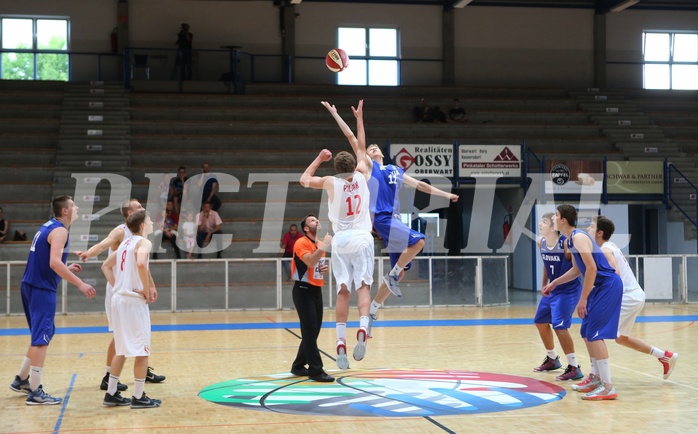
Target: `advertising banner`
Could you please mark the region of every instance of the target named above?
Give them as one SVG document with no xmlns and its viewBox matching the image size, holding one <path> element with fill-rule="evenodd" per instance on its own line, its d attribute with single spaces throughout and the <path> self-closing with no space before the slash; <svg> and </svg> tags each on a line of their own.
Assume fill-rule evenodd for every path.
<svg viewBox="0 0 698 434">
<path fill-rule="evenodd" d="M 546 167 L 547 179 L 545 185 L 545 192 L 551 194 L 581 194 L 582 192 L 586 194 L 600 194 L 602 191 L 603 177 L 603 160 L 546 160 Z"/>
<path fill-rule="evenodd" d="M 607 192 L 610 194 L 663 194 L 664 189 L 663 168 L 663 161 L 607 161 Z"/>
<path fill-rule="evenodd" d="M 458 177 L 488 176 L 507 177 L 522 177 L 521 145 L 474 145 L 468 144 L 459 146 L 459 154 Z"/>
<path fill-rule="evenodd" d="M 454 177 L 453 163 L 454 145 L 450 144 L 436 145 L 404 144 L 390 144 L 390 155 L 394 160 L 396 165 L 403 168 L 407 174 L 412 176 L 419 175 L 439 175 L 447 177 Z"/>
</svg>

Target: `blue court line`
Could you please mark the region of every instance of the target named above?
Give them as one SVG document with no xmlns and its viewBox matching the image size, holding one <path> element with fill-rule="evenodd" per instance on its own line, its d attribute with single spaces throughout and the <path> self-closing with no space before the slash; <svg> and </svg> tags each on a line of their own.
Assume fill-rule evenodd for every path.
<svg viewBox="0 0 698 434">
<path fill-rule="evenodd" d="M 66 407 L 67 407 L 71 392 L 74 386 L 77 374 L 73 373 L 70 384 L 65 397 L 63 401 L 60 413 L 53 431 L 54 434 L 59 433 Z"/>
<path fill-rule="evenodd" d="M 461 327 L 484 326 L 523 325 L 533 325 L 533 318 L 498 318 L 493 319 L 429 320 L 377 320 L 375 326 L 380 327 Z M 152 332 L 193 331 L 240 330 L 254 330 L 299 328 L 298 322 L 280 322 L 276 323 L 253 323 L 207 324 L 152 325 Z M 636 323 L 658 323 L 662 322 L 671 323 L 698 321 L 698 315 L 685 315 L 683 316 L 641 316 L 636 319 Z M 68 327 L 56 329 L 56 334 L 89 334 L 108 333 L 108 329 L 105 325 L 95 327 Z M 28 328 L 0 329 L 0 336 L 10 336 L 29 335 Z M 323 322 L 323 327 L 333 327 L 335 322 Z M 348 327 L 358 327 L 358 322 L 348 322 Z M 573 318 L 572 323 L 581 325 L 581 319 Z"/>
</svg>

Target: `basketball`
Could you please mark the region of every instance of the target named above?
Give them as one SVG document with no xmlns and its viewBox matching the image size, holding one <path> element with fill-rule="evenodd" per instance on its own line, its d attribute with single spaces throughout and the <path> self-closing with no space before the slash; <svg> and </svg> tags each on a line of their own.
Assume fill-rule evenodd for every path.
<svg viewBox="0 0 698 434">
<path fill-rule="evenodd" d="M 326 62 L 326 66 L 333 72 L 340 72 L 347 68 L 349 64 L 349 59 L 345 51 L 339 48 L 334 48 L 328 52 L 325 60 Z"/>
</svg>

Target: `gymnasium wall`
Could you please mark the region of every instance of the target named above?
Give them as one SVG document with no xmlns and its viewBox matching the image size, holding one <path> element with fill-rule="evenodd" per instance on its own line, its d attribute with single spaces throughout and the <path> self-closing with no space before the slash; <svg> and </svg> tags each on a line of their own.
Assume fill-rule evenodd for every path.
<svg viewBox="0 0 698 434">
<path fill-rule="evenodd" d="M 456 83 L 460 86 L 545 87 L 584 88 L 593 86 L 593 11 L 585 9 L 470 7 L 454 10 Z M 238 45 L 248 52 L 256 54 L 281 54 L 281 40 L 279 28 L 280 13 L 271 1 L 130 0 L 129 4 L 129 39 L 132 47 L 174 48 L 175 36 L 181 22 L 188 22 L 195 37 L 195 49 L 217 49 L 224 45 Z M 402 57 L 410 59 L 440 59 L 442 55 L 442 8 L 436 6 L 410 5 L 311 3 L 306 2 L 296 6 L 296 56 L 322 56 L 336 44 L 336 27 L 341 26 L 392 26 L 400 29 Z M 3 2 L 1 14 L 63 16 L 71 18 L 71 48 L 76 51 L 109 51 L 109 35 L 117 23 L 117 0 L 25 0 Z M 641 61 L 641 36 L 643 30 L 698 30 L 698 12 L 626 11 L 606 15 L 607 61 Z M 402 83 L 406 85 L 441 85 L 440 62 L 403 62 Z M 641 65 L 607 65 L 608 87 L 637 88 L 642 86 Z M 332 80 L 318 61 L 297 61 L 296 81 L 300 83 L 325 83 Z"/>
</svg>

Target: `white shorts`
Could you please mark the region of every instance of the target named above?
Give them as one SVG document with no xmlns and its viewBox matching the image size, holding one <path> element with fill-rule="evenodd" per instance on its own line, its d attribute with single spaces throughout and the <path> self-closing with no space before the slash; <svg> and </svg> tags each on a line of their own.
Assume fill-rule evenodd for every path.
<svg viewBox="0 0 698 434">
<path fill-rule="evenodd" d="M 113 290 L 111 285 L 108 282 L 106 286 L 105 303 L 105 310 L 108 322 L 108 330 L 113 333 L 113 328 L 111 318 L 111 300 L 113 296 Z"/>
<path fill-rule="evenodd" d="M 644 307 L 645 301 L 645 294 L 643 290 L 639 288 L 627 291 L 624 291 L 621 306 L 618 330 L 618 336 L 629 336 L 633 325 L 637 317 Z"/>
<path fill-rule="evenodd" d="M 336 233 L 332 240 L 331 263 L 333 274 L 337 285 L 336 290 L 338 293 L 344 284 L 351 293 L 353 281 L 355 289 L 361 287 L 362 283 L 370 286 L 373 282 L 374 260 L 374 242 L 373 237 L 370 232 L 363 230 L 349 230 Z"/>
<path fill-rule="evenodd" d="M 149 306 L 144 298 L 138 297 L 126 296 L 116 293 L 111 300 L 111 319 L 114 331 L 114 336 L 116 351 L 116 355 L 122 355 L 127 357 L 148 356 L 150 352 L 151 334 L 151 325 L 149 311 Z"/>
</svg>

